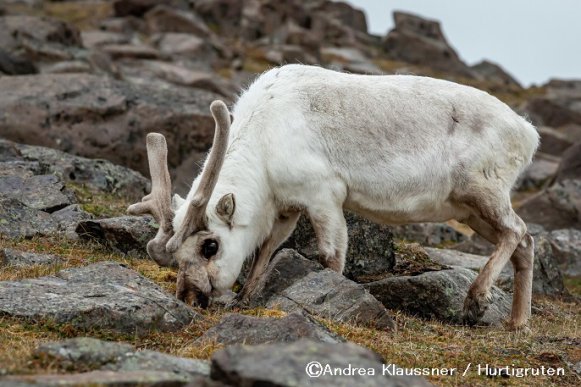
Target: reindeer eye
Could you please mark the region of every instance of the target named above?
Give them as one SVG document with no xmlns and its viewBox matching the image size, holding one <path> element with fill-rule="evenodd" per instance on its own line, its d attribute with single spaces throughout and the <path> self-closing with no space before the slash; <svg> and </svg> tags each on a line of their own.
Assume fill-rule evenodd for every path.
<svg viewBox="0 0 581 387">
<path fill-rule="evenodd" d="M 212 239 L 209 239 L 205 240 L 202 246 L 201 252 L 203 256 L 207 259 L 209 259 L 217 253 L 218 249 L 218 243 L 216 240 Z"/>
</svg>

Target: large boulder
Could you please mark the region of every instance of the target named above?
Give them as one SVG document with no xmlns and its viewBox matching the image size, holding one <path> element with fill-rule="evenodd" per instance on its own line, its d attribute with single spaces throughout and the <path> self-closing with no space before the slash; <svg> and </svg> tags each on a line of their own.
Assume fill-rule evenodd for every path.
<svg viewBox="0 0 581 387">
<path fill-rule="evenodd" d="M 407 376 L 391 375 L 396 367 L 389 364 L 384 364 L 383 359 L 374 352 L 351 343 L 331 344 L 303 340 L 288 344 L 266 344 L 255 346 L 231 346 L 217 352 L 212 356 L 211 379 L 228 385 L 247 386 L 255 385 L 290 386 L 392 386 L 431 386 L 429 382 L 417 376 Z M 354 372 L 345 372 L 340 377 L 324 371 L 327 366 L 331 369 L 339 368 L 343 369 L 350 368 L 364 369 L 365 374 Z M 384 373 L 384 366 L 388 371 Z"/>
<path fill-rule="evenodd" d="M 477 274 L 471 270 L 459 268 L 427 272 L 414 276 L 396 276 L 369 283 L 365 285 L 369 292 L 389 309 L 405 311 L 410 314 L 430 319 L 432 318 L 460 325 L 463 321 L 463 304 L 469 288 Z M 492 292 L 492 300 L 480 323 L 487 325 L 491 324 L 496 325 L 500 324 L 509 314 L 511 302 L 511 297 L 494 285 Z"/>
<path fill-rule="evenodd" d="M 467 77 L 474 77 L 473 71 L 460 58 L 456 52 L 447 41 L 443 33 L 439 21 L 430 20 L 404 12 L 394 12 L 395 27 L 388 33 L 383 42 L 383 48 L 388 56 L 394 59 L 417 65 L 421 65 L 445 72 L 453 73 Z"/>
<path fill-rule="evenodd" d="M 262 289 L 249 301 L 252 306 L 264 306 L 270 308 L 279 308 L 288 312 L 303 311 L 339 322 L 354 323 L 371 326 L 381 329 L 395 329 L 395 323 L 383 306 L 360 285 L 329 269 L 325 269 L 319 264 L 303 257 L 294 250 L 284 249 L 274 257 L 265 275 Z"/>
<path fill-rule="evenodd" d="M 185 304 L 163 290 L 155 283 L 118 263 L 112 262 L 102 262 L 87 266 L 63 270 L 52 276 L 16 281 L 0 281 L 0 314 L 36 321 L 51 321 L 58 324 L 70 324 L 77 329 L 108 329 L 124 333 L 142 335 L 154 330 L 167 331 L 176 331 L 182 329 L 200 316 Z"/>
<path fill-rule="evenodd" d="M 0 77 L 0 89 L 5 90 L 0 97 L 0 136 L 19 142 L 55 148 L 86 157 L 103 158 L 139 171 L 148 176 L 148 169 L 145 145 L 146 133 L 159 132 L 166 136 L 169 150 L 168 157 L 169 166 L 172 171 L 195 151 L 203 152 L 210 148 L 214 130 L 214 123 L 209 110 L 210 102 L 221 97 L 213 93 L 197 89 L 185 90 L 160 90 L 148 85 L 137 85 L 111 79 L 84 74 L 46 74 L 34 76 Z M 190 167 L 188 176 L 184 176 L 176 182 L 176 188 L 183 188 L 192 181 L 195 171 Z"/>
<path fill-rule="evenodd" d="M 395 264 L 393 238 L 389 227 L 380 225 L 353 214 L 347 212 L 345 216 L 348 230 L 348 247 L 346 255 L 345 276 L 358 282 L 364 282 L 369 281 L 390 271 Z M 283 244 L 284 248 L 294 249 L 309 259 L 318 260 L 318 253 L 316 236 L 311 224 L 306 216 L 302 216 L 290 238 Z"/>
<path fill-rule="evenodd" d="M 293 342 L 302 339 L 331 343 L 335 343 L 344 341 L 342 338 L 331 332 L 321 324 L 304 313 L 296 312 L 288 315 L 282 318 L 262 318 L 237 314 L 230 314 L 226 316 L 217 324 L 204 333 L 197 341 L 201 343 L 208 341 L 215 341 L 224 345 L 239 344 L 253 345 L 278 342 Z"/>
<path fill-rule="evenodd" d="M 16 176 L 23 179 L 42 176 L 53 176 L 50 180 L 56 178 L 66 186 L 75 185 L 80 185 L 92 192 L 117 194 L 131 200 L 138 200 L 149 190 L 149 181 L 140 174 L 132 170 L 101 159 L 89 159 L 73 155 L 54 149 L 15 143 L 4 139 L 0 139 L 0 166 L 2 170 L 0 176 Z M 42 179 L 50 179 L 47 177 L 42 177 Z M 50 188 L 47 183 L 46 189 Z"/>
<path fill-rule="evenodd" d="M 44 343 L 35 349 L 34 356 L 43 363 L 51 364 L 67 371 L 82 371 L 103 370 L 131 372 L 136 371 L 164 371 L 171 372 L 182 377 L 187 380 L 195 377 L 209 375 L 210 368 L 207 361 L 177 357 L 155 351 L 147 350 L 138 351 L 131 345 L 118 342 L 110 342 L 88 337 L 78 337 L 61 341 Z"/>
<path fill-rule="evenodd" d="M 52 235 L 60 235 L 77 240 L 76 228 L 79 221 L 91 219 L 92 215 L 84 211 L 78 204 L 77 195 L 110 194 L 120 195 L 126 199 L 139 200 L 147 191 L 148 181 L 139 173 L 104 160 L 92 160 L 72 155 L 56 150 L 42 147 L 19 144 L 0 139 L 0 200 L 2 204 L 0 211 L 0 233 L 13 238 Z"/>
</svg>

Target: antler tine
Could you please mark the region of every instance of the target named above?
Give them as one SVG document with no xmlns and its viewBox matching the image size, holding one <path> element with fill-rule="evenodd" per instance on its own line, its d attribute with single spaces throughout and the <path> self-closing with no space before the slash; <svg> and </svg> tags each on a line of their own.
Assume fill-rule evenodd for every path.
<svg viewBox="0 0 581 387">
<path fill-rule="evenodd" d="M 133 204 L 128 208 L 127 213 L 134 215 L 151 214 L 159 224 L 159 229 L 156 237 L 148 243 L 147 248 L 149 255 L 159 264 L 163 266 L 168 266 L 173 264 L 171 254 L 166 253 L 165 246 L 173 234 L 172 224 L 173 216 L 173 212 L 171 206 L 171 180 L 168 169 L 167 162 L 167 144 L 164 136 L 158 133 L 149 133 L 146 140 L 148 159 L 152 185 L 151 192 L 142 199 L 142 202 Z"/>
<path fill-rule="evenodd" d="M 216 124 L 214 136 L 213 145 L 202 173 L 199 184 L 184 219 L 182 226 L 170 240 L 167 246 L 167 250 L 171 252 L 176 251 L 183 241 L 186 235 L 190 235 L 194 230 L 198 230 L 204 228 L 206 223 L 205 214 L 206 207 L 217 181 L 225 157 L 228 141 L 229 130 L 231 125 L 230 116 L 228 109 L 224 102 L 217 100 L 212 102 L 210 109 Z"/>
</svg>

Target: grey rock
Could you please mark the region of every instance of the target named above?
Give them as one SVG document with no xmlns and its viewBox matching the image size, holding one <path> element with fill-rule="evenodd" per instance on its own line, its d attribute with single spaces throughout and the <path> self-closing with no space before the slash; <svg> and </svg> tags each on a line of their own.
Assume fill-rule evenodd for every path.
<svg viewBox="0 0 581 387">
<path fill-rule="evenodd" d="M 344 341 L 344 340 L 307 315 L 299 312 L 294 312 L 282 318 L 262 318 L 237 314 L 230 314 L 224 317 L 218 324 L 211 328 L 198 339 L 195 341 L 200 342 L 212 340 L 225 345 L 238 344 L 254 345 L 277 342 L 293 342 L 304 338 L 320 342 L 335 343 Z"/>
<path fill-rule="evenodd" d="M 132 73 L 142 77 L 157 78 L 176 85 L 207 90 L 221 95 L 228 100 L 232 100 L 235 92 L 235 88 L 215 74 L 203 71 L 193 70 L 186 67 L 162 61 L 148 60 L 134 61 L 123 67 L 125 74 Z"/>
<path fill-rule="evenodd" d="M 548 126 L 556 128 L 570 124 L 581 124 L 581 81 L 577 80 L 565 81 L 567 80 L 551 80 L 545 86 L 548 92 L 544 95 L 527 101 L 525 109 L 527 113 L 535 124 Z"/>
<path fill-rule="evenodd" d="M 555 259 L 563 274 L 569 276 L 581 276 L 581 231 L 574 229 L 563 229 L 550 232 L 550 242 Z"/>
<path fill-rule="evenodd" d="M 146 252 L 146 246 L 149 241 L 154 238 L 158 227 L 153 218 L 149 216 L 123 216 L 121 217 L 81 221 L 77 226 L 75 230 L 78 235 L 83 239 L 95 240 L 125 254 L 142 254 Z"/>
<path fill-rule="evenodd" d="M 177 55 L 187 57 L 192 57 L 192 59 L 197 56 L 207 57 L 207 56 L 211 55 L 211 46 L 202 38 L 186 33 L 163 33 L 157 35 L 153 38 L 161 52 L 165 55 Z"/>
<path fill-rule="evenodd" d="M 42 344 L 34 351 L 34 356 L 40 360 L 70 371 L 104 370 L 117 371 L 167 371 L 186 378 L 209 375 L 210 366 L 207 361 L 177 357 L 159 352 L 148 350 L 138 351 L 131 345 L 123 343 L 105 341 L 87 337 L 78 337 L 61 341 Z"/>
<path fill-rule="evenodd" d="M 0 379 L 0 383 L 4 386 L 80 386 L 109 386 L 113 387 L 126 386 L 138 386 L 142 387 L 165 386 L 184 386 L 190 382 L 189 378 L 167 371 L 154 371 L 145 370 L 141 371 L 116 372 L 114 371 L 93 371 L 84 373 L 68 374 L 60 375 L 56 374 L 8 376 Z"/>
<path fill-rule="evenodd" d="M 217 352 L 212 356 L 211 379 L 230 385 L 242 386 L 261 385 L 284 386 L 400 386 L 430 386 L 430 383 L 419 377 L 408 377 L 383 375 L 383 365 L 381 357 L 369 350 L 350 343 L 330 344 L 303 340 L 288 344 L 266 344 L 255 346 L 231 346 Z M 305 370 L 308 364 L 314 361 L 319 362 L 322 366 L 329 365 L 333 368 L 355 367 L 369 369 L 373 369 L 373 375 L 343 375 L 339 377 L 331 375 L 322 375 L 318 377 L 309 377 Z M 315 365 L 311 371 L 321 370 Z"/>
<path fill-rule="evenodd" d="M 22 178 L 39 175 L 54 175 L 66 184 L 80 184 L 89 190 L 101 193 L 112 193 L 121 195 L 132 200 L 139 200 L 147 191 L 149 183 L 141 174 L 129 169 L 102 159 L 88 159 L 70 154 L 54 149 L 15 143 L 4 139 L 0 139 L 0 165 L 3 170 L 0 176 L 18 176 Z"/>
<path fill-rule="evenodd" d="M 76 370 L 93 370 L 100 369 L 105 365 L 117 363 L 120 359 L 127 355 L 135 352 L 134 347 L 129 344 L 118 342 L 113 342 L 101 340 L 89 337 L 78 337 L 62 341 L 43 343 L 33 351 L 34 356 L 44 362 L 49 362 L 54 364 L 61 368 L 69 371 Z"/>
<path fill-rule="evenodd" d="M 33 74 L 38 72 L 34 64 L 30 61 L 16 57 L 5 51 L 0 48 L 0 74 L 12 75 L 16 75 Z"/>
<path fill-rule="evenodd" d="M 413 64 L 426 66 L 430 68 L 473 78 L 474 74 L 473 70 L 462 61 L 456 52 L 447 41 L 443 33 L 439 22 L 422 18 L 418 16 L 402 12 L 394 12 L 395 27 L 387 35 L 383 41 L 383 47 L 389 57 Z"/>
<path fill-rule="evenodd" d="M 55 74 L 76 73 L 90 73 L 94 71 L 91 64 L 83 60 L 72 60 L 66 61 L 59 62 L 52 64 L 44 65 L 40 67 L 40 72 L 43 73 Z"/>
<path fill-rule="evenodd" d="M 202 19 L 195 13 L 177 9 L 161 4 L 150 10 L 144 15 L 148 27 L 151 32 L 173 32 L 188 33 L 202 37 L 207 37 L 211 35 L 211 32 Z"/>
<path fill-rule="evenodd" d="M 364 74 L 381 75 L 382 71 L 368 58 L 358 49 L 346 47 L 341 48 L 333 47 L 324 47 L 320 49 L 324 61 L 330 64 L 330 67 L 336 70 Z"/>
<path fill-rule="evenodd" d="M 414 315 L 430 319 L 435 319 L 456 324 L 462 323 L 463 319 L 462 313 L 464 300 L 471 285 L 477 274 L 471 270 L 460 268 L 454 268 L 447 270 L 428 272 L 415 276 L 405 276 L 388 278 L 365 285 L 368 290 L 389 309 L 402 310 Z M 492 291 L 492 300 L 480 323 L 487 325 L 499 325 L 510 313 L 511 297 L 494 285 Z"/>
<path fill-rule="evenodd" d="M 115 0 L 113 4 L 114 11 L 116 16 L 122 17 L 127 16 L 143 16 L 143 14 L 152 8 L 159 4 L 165 4 L 169 5 L 173 7 L 186 6 L 186 0 Z"/>
<path fill-rule="evenodd" d="M 92 216 L 80 209 L 78 205 L 72 205 L 50 214 L 46 212 L 30 208 L 25 205 L 18 200 L 13 198 L 6 198 L 0 197 L 0 234 L 12 238 L 30 238 L 36 236 L 59 235 L 74 239 L 76 238 L 73 231 L 79 221 L 84 219 L 88 219 Z"/>
<path fill-rule="evenodd" d="M 101 31 L 97 30 L 95 31 L 82 31 L 81 35 L 84 47 L 88 48 L 92 48 L 97 47 L 108 44 L 124 44 L 129 43 L 130 39 L 130 35 L 121 33 L 108 31 Z"/>
<path fill-rule="evenodd" d="M 57 176 L 51 175 L 36 175 L 23 178 L 19 176 L 8 176 L 0 177 L 0 196 L 4 197 L 17 199 L 26 206 L 30 208 L 50 213 L 63 208 L 76 202 L 76 200 L 71 192 L 66 192 L 64 184 Z"/>
<path fill-rule="evenodd" d="M 578 142 L 570 147 L 563 153 L 561 162 L 559 166 L 559 170 L 557 172 L 556 181 L 581 180 L 581 142 Z"/>
<path fill-rule="evenodd" d="M 364 287 L 329 269 L 322 270 L 321 266 L 301 256 L 292 250 L 285 249 L 275 256 L 266 273 L 264 286 L 261 293 L 251 300 L 251 304 L 256 304 L 272 308 L 279 308 L 288 312 L 299 311 L 303 310 L 309 313 L 340 322 L 351 322 L 375 327 L 379 329 L 395 329 L 395 323 L 382 305 L 366 291 Z"/>
<path fill-rule="evenodd" d="M 414 224 L 391 226 L 390 228 L 395 238 L 409 242 L 416 242 L 426 246 L 439 246 L 449 244 L 461 243 L 467 239 L 465 235 L 459 232 L 449 225 L 442 223 L 418 223 Z"/>
<path fill-rule="evenodd" d="M 569 179 L 558 181 L 538 194 L 528 199 L 517 209 L 517 213 L 526 223 L 535 223 L 543 225 L 548 230 L 552 230 L 570 228 L 581 229 L 581 179 Z"/>
<path fill-rule="evenodd" d="M 515 189 L 518 190 L 528 190 L 542 188 L 552 181 L 559 168 L 559 161 L 560 160 L 548 157 L 543 157 L 541 153 L 537 153 L 531 165 L 529 165 L 517 181 Z"/>
<path fill-rule="evenodd" d="M 252 301 L 253 306 L 263 305 L 267 302 L 268 298 L 277 293 L 281 292 L 285 289 L 301 279 L 311 272 L 323 270 L 323 267 L 317 262 L 311 260 L 307 260 L 296 251 L 291 249 L 283 249 L 273 257 L 266 272 L 263 277 L 265 279 L 260 292 L 256 294 Z"/>
<path fill-rule="evenodd" d="M 101 46 L 101 49 L 108 54 L 114 59 L 127 58 L 152 59 L 156 59 L 160 58 L 160 53 L 154 48 L 150 46 L 143 44 L 109 44 Z"/>
<path fill-rule="evenodd" d="M 537 294 L 552 295 L 552 296 L 566 294 L 567 292 L 563 282 L 562 274 L 558 266 L 558 262 L 553 253 L 550 234 L 546 233 L 541 233 L 534 236 L 535 247 L 534 251 L 535 259 L 533 270 L 533 293 Z"/>
<path fill-rule="evenodd" d="M 8 248 L 0 249 L 0 266 L 20 266 L 18 267 L 37 265 L 53 265 L 61 263 L 62 259 L 60 257 L 50 254 L 41 254 L 21 251 Z"/>
<path fill-rule="evenodd" d="M 55 61 L 72 58 L 77 50 L 81 49 L 81 41 L 79 31 L 74 27 L 62 21 L 46 17 L 42 17 L 23 15 L 12 15 L 0 17 L 0 47 L 12 54 L 17 54 L 19 59 L 33 61 Z"/>
<path fill-rule="evenodd" d="M 503 69 L 502 67 L 495 63 L 491 62 L 487 60 L 484 60 L 470 67 L 475 72 L 477 77 L 487 81 L 495 83 L 506 86 L 512 86 L 516 87 L 521 88 L 521 86 L 517 80 Z"/>
<path fill-rule="evenodd" d="M 94 329 L 99 328 L 140 335 L 152 330 L 173 331 L 181 329 L 200 316 L 185 304 L 166 293 L 152 281 L 143 277 L 134 271 L 114 262 L 102 262 L 83 267 L 63 270 L 52 276 L 16 281 L 0 281 L 0 314 L 33 320 L 51 320 L 59 324 L 68 323 L 80 329 Z"/>
<path fill-rule="evenodd" d="M 346 261 L 344 273 L 345 276 L 358 282 L 366 282 L 384 274 L 392 269 L 395 263 L 393 237 L 389 227 L 380 225 L 353 214 L 345 213 L 348 231 L 348 249 L 346 255 Z M 306 217 L 302 216 L 290 238 L 283 244 L 283 248 L 291 248 L 310 259 L 318 260 L 318 253 L 316 237 L 311 224 Z"/>
<path fill-rule="evenodd" d="M 542 126 L 537 129 L 541 137 L 540 145 L 537 154 L 540 152 L 548 154 L 555 156 L 561 157 L 566 150 L 572 145 L 574 141 L 569 138 L 565 132 L 554 129 L 550 127 Z"/>
<path fill-rule="evenodd" d="M 216 94 L 198 89 L 183 89 L 175 88 L 162 90 L 150 85 L 140 85 L 87 74 L 43 74 L 32 76 L 0 77 L 0 89 L 12 91 L 0 95 L 0 136 L 13 141 L 50 147 L 89 158 L 104 158 L 115 163 L 126 166 L 148 175 L 148 168 L 145 143 L 146 134 L 153 131 L 165 134 L 168 143 L 168 162 L 171 170 L 179 166 L 194 151 L 206 151 L 211 146 L 214 130 L 214 123 L 209 110 L 210 102 L 221 97 Z M 191 183 L 192 173 L 191 168 L 186 180 Z"/>
</svg>

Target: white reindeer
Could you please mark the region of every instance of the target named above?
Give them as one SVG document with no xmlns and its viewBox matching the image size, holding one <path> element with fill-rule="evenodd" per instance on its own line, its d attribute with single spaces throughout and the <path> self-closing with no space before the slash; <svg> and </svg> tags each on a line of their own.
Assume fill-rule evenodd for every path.
<svg viewBox="0 0 581 387">
<path fill-rule="evenodd" d="M 292 232 L 302 211 L 308 214 L 317 236 L 321 264 L 340 273 L 344 267 L 347 244 L 347 231 L 343 211 L 350 210 L 376 222 L 390 224 L 445 221 L 456 218 L 496 245 L 496 249 L 470 288 L 464 306 L 466 322 L 476 323 L 482 316 L 490 300 L 490 289 L 509 258 L 515 269 L 514 298 L 509 326 L 514 329 L 526 326 L 530 311 L 533 265 L 533 240 L 527 232 L 525 223 L 512 210 L 509 193 L 518 176 L 531 161 L 539 140 L 534 127 L 493 96 L 474 88 L 426 77 L 397 75 L 377 76 L 346 74 L 306 65 L 287 65 L 265 72 L 242 95 L 234 106 L 232 126 L 227 106 L 220 101 L 213 102 L 210 109 L 216 122 L 214 143 L 200 175 L 196 178 L 186 199 L 175 197 L 172 204 L 164 136 L 152 133 L 147 136 L 148 155 L 152 179 L 152 193 L 127 209 L 132 214 L 151 213 L 161 225 L 158 234 L 148 245 L 149 255 L 161 265 L 178 264 L 177 296 L 207 306 L 208 302 L 229 292 L 240 272 L 246 258 L 253 256 L 252 270 L 240 295 L 245 299 L 253 292 L 273 253 Z"/>
</svg>

